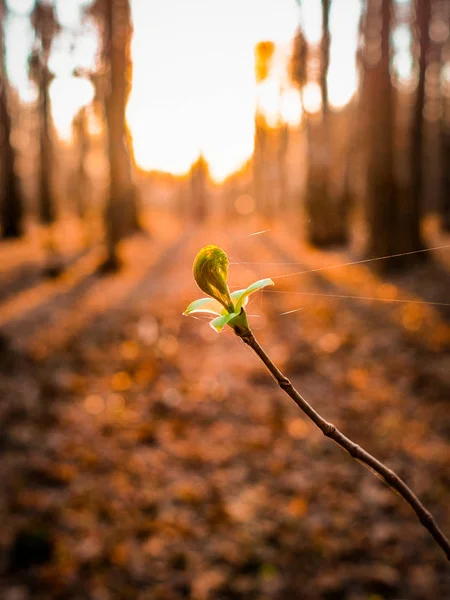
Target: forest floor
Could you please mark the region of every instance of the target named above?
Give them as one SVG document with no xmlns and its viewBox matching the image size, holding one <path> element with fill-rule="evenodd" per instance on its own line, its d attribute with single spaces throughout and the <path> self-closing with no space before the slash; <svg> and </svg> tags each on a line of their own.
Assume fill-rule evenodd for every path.
<svg viewBox="0 0 450 600">
<path fill-rule="evenodd" d="M 214 222 L 201 228 L 175 222 L 159 214 L 150 235 L 133 238 L 123 247 L 124 269 L 117 275 L 99 276 L 100 247 L 82 250 L 74 234 L 60 231 L 67 269 L 58 279 L 46 279 L 41 272 L 45 260 L 35 234 L 26 241 L 0 244 L 0 596 L 2 600 L 52 599 L 88 600 L 266 599 L 429 600 L 450 598 L 450 569 L 442 552 L 401 499 L 312 426 L 231 330 L 218 335 L 206 323 L 180 314 L 191 301 L 201 296 L 191 276 L 192 261 L 199 248 L 212 242 L 223 246 L 237 264 L 230 266 L 230 286 L 245 286 L 258 278 L 315 270 L 275 280 L 276 287 L 255 297 L 247 310 L 257 338 L 302 393 L 323 416 L 404 478 L 435 516 L 442 529 L 450 536 L 450 307 L 430 303 L 450 303 L 449 250 L 433 251 L 433 261 L 417 265 L 405 274 L 383 278 L 365 264 L 324 269 L 357 259 L 357 254 L 311 250 L 281 223 L 260 235 L 249 235 L 269 226 L 255 221 L 235 223 L 225 229 Z M 432 245 L 450 243 L 434 234 Z"/>
</svg>

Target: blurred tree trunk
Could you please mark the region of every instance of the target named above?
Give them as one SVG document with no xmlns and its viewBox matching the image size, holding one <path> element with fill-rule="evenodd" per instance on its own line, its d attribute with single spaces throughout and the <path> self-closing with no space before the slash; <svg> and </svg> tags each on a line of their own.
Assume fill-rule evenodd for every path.
<svg viewBox="0 0 450 600">
<path fill-rule="evenodd" d="M 289 144 L 289 128 L 286 123 L 280 122 L 278 128 L 278 142 L 277 155 L 278 177 L 278 190 L 279 194 L 278 203 L 278 209 L 280 216 L 283 211 L 290 208 L 289 197 L 288 175 L 287 162 L 287 155 Z"/>
<path fill-rule="evenodd" d="M 255 113 L 255 127 L 254 144 L 253 167 L 253 192 L 257 209 L 261 214 L 271 217 L 273 210 L 273 204 L 271 203 L 272 193 L 268 176 L 269 158 L 269 130 L 267 122 L 260 108 L 258 106 Z M 271 41 L 262 41 L 255 46 L 255 79 L 257 84 L 261 84 L 265 82 L 269 75 L 275 50 L 275 44 Z"/>
<path fill-rule="evenodd" d="M 329 124 L 328 120 L 329 114 L 327 76 L 328 72 L 330 43 L 329 24 L 330 0 L 322 0 L 322 37 L 320 51 L 320 74 L 319 79 L 322 101 L 321 118 L 319 122 L 316 117 L 307 116 L 306 124 L 307 138 L 308 142 L 306 196 L 305 206 L 307 215 L 307 224 L 306 228 L 308 241 L 314 245 L 324 247 L 333 243 L 332 234 L 333 219 L 330 210 L 328 178 L 330 145 L 329 140 Z"/>
<path fill-rule="evenodd" d="M 328 195 L 328 150 L 326 124 L 314 122 L 316 118 L 308 115 L 306 119 L 307 152 L 306 179 L 306 197 L 305 201 L 306 219 L 306 233 L 308 241 L 312 244 L 323 248 L 330 244 L 329 235 L 331 231 L 332 219 L 329 208 Z"/>
<path fill-rule="evenodd" d="M 39 217 L 42 224 L 47 226 L 44 244 L 49 254 L 49 261 L 45 271 L 48 276 L 55 277 L 61 273 L 63 266 L 58 255 L 52 226 L 56 219 L 56 209 L 54 191 L 52 183 L 52 175 L 54 167 L 54 156 L 52 150 L 52 122 L 49 89 L 53 76 L 48 67 L 52 44 L 59 27 L 55 14 L 53 5 L 43 0 L 36 0 L 31 16 L 32 24 L 35 32 L 36 40 L 29 62 L 30 75 L 38 87 L 39 152 L 38 173 L 38 205 Z"/>
<path fill-rule="evenodd" d="M 8 97 L 8 81 L 6 67 L 6 56 L 4 34 L 4 27 L 7 10 L 4 0 L 0 0 L 0 133 L 1 169 L 2 186 L 1 207 L 1 226 L 3 238 L 16 238 L 22 236 L 23 202 L 19 181 L 15 171 L 15 151 L 11 139 L 12 127 Z"/>
<path fill-rule="evenodd" d="M 302 112 L 304 112 L 303 90 L 307 82 L 308 44 L 302 30 L 301 24 L 299 25 L 293 41 L 293 49 L 290 61 L 289 70 L 290 80 L 299 88 Z M 297 0 L 300 7 L 301 7 L 301 1 Z"/>
<path fill-rule="evenodd" d="M 445 231 L 450 232 L 450 98 L 445 98 L 444 116 L 442 122 L 441 146 L 442 158 L 442 175 L 441 208 L 442 226 Z"/>
<path fill-rule="evenodd" d="M 104 101 L 108 141 L 109 185 L 109 196 L 105 213 L 107 237 L 108 256 L 104 267 L 108 270 L 115 270 L 119 265 L 117 245 L 123 237 L 140 229 L 138 221 L 136 188 L 133 179 L 133 171 L 130 148 L 130 137 L 126 124 L 126 108 L 131 85 L 131 62 L 130 49 L 132 29 L 129 0 L 107 0 L 100 3 L 100 13 L 103 18 L 103 54 L 109 76 L 106 86 Z"/>
<path fill-rule="evenodd" d="M 344 245 L 349 242 L 350 232 L 350 222 L 352 211 L 354 207 L 354 200 L 352 186 L 352 175 L 355 168 L 355 140 L 356 136 L 355 129 L 355 125 L 349 127 L 347 145 L 345 149 L 345 155 L 342 178 L 342 188 L 339 193 L 340 195 L 336 198 L 337 216 L 335 227 L 335 238 L 337 244 Z M 351 109 L 355 114 L 356 109 L 352 102 Z"/>
<path fill-rule="evenodd" d="M 450 233 L 450 82 L 443 80 L 442 101 L 441 136 L 441 170 L 442 174 L 440 207 L 442 228 L 446 231 Z M 441 67 L 449 63 L 450 59 L 450 39 L 448 37 L 441 50 Z M 444 24 L 450 27 L 450 0 L 447 0 L 444 6 L 443 18 L 445 19 Z"/>
<path fill-rule="evenodd" d="M 322 99 L 322 113 L 325 118 L 328 114 L 329 107 L 328 98 L 328 91 L 327 78 L 330 59 L 330 42 L 329 21 L 331 5 L 331 0 L 322 0 L 322 29 L 321 52 L 321 60 L 320 83 Z"/>
<path fill-rule="evenodd" d="M 87 112 L 86 107 L 82 107 L 78 112 L 73 121 L 73 139 L 76 152 L 76 163 L 74 175 L 74 183 L 72 187 L 72 194 L 74 195 L 76 203 L 76 211 L 79 218 L 84 219 L 86 215 L 89 202 L 89 183 L 86 166 L 89 149 L 89 135 L 87 125 Z"/>
<path fill-rule="evenodd" d="M 268 128 L 267 123 L 263 115 L 257 111 L 255 118 L 254 153 L 253 158 L 253 193 L 257 209 L 262 214 L 268 214 L 269 210 L 267 176 L 268 132 Z"/>
<path fill-rule="evenodd" d="M 30 75 L 37 85 L 38 89 L 39 142 L 38 187 L 38 200 L 39 214 L 41 222 L 46 225 L 52 224 L 55 220 L 56 215 L 51 178 L 53 162 L 51 132 L 51 118 L 49 92 L 49 87 L 53 77 L 48 67 L 52 43 L 55 35 L 58 30 L 58 26 L 52 5 L 41 0 L 37 0 L 32 15 L 32 22 L 36 35 L 37 43 L 30 58 Z M 48 244 L 52 245 L 51 239 Z"/>
<path fill-rule="evenodd" d="M 327 78 L 330 59 L 330 43 L 329 20 L 331 4 L 331 0 L 322 0 L 322 36 L 320 52 L 321 56 L 320 63 L 321 64 L 319 81 L 321 90 L 322 104 L 321 116 L 320 120 L 311 115 L 306 115 L 306 127 L 308 143 L 306 197 L 305 205 L 307 216 L 307 237 L 310 243 L 322 247 L 345 243 L 347 239 L 347 212 L 341 204 L 346 201 L 345 196 L 336 197 L 330 187 L 330 172 L 332 148 L 330 133 L 330 121 Z"/>
<path fill-rule="evenodd" d="M 304 96 L 304 88 L 307 82 L 308 47 L 308 44 L 302 29 L 301 19 L 295 36 L 293 42 L 293 49 L 290 61 L 289 70 L 290 79 L 299 91 L 302 116 L 302 120 L 305 124 L 305 128 L 307 136 L 309 131 L 308 115 L 305 109 Z M 301 0 L 296 0 L 300 8 L 301 8 Z M 308 155 L 305 159 L 308 160 Z"/>
<path fill-rule="evenodd" d="M 201 222 L 205 220 L 207 216 L 207 190 L 208 168 L 208 164 L 202 155 L 200 155 L 197 161 L 192 165 L 190 175 L 193 212 L 194 218 L 196 222 Z"/>
<path fill-rule="evenodd" d="M 399 251 L 398 239 L 399 235 L 398 192 L 393 169 L 394 102 L 390 68 L 391 57 L 390 44 L 392 0 L 381 0 L 381 8 L 379 0 L 369 0 L 366 14 L 365 63 L 364 86 L 368 123 L 369 140 L 367 174 L 367 195 L 366 214 L 368 230 L 367 253 L 369 257 L 378 257 L 393 254 Z"/>
<path fill-rule="evenodd" d="M 427 57 L 430 43 L 429 32 L 431 12 L 431 0 L 416 0 L 415 4 L 416 20 L 416 39 L 419 55 L 419 77 L 416 92 L 411 135 L 411 180 L 410 201 L 406 200 L 406 204 L 403 208 L 402 226 L 404 241 L 404 251 L 413 250 L 419 250 L 424 248 L 420 229 L 422 213 L 424 186 L 424 116 Z M 424 259 L 427 255 L 423 253 L 416 256 Z"/>
<path fill-rule="evenodd" d="M 50 180 L 52 171 L 52 156 L 51 121 L 49 91 L 49 87 L 53 77 L 46 64 L 40 66 L 39 73 L 39 144 L 40 148 L 39 155 L 39 209 L 41 222 L 45 224 L 51 224 L 55 221 L 56 215 L 55 205 L 53 195 L 52 185 Z"/>
</svg>

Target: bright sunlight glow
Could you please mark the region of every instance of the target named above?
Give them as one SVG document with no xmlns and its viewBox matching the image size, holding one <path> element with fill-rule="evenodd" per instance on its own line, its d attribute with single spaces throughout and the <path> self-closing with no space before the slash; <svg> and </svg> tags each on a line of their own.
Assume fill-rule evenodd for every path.
<svg viewBox="0 0 450 600">
<path fill-rule="evenodd" d="M 300 12 L 296 0 L 190 0 L 131 0 L 134 31 L 132 46 L 133 68 L 133 84 L 127 111 L 127 118 L 133 140 L 136 161 L 142 169 L 185 174 L 201 152 L 208 161 L 212 177 L 220 182 L 251 157 L 253 151 L 255 109 L 262 111 L 269 125 L 274 127 L 281 123 L 298 126 L 301 120 L 300 94 L 289 82 L 288 64 L 292 40 L 299 22 Z M 70 140 L 71 121 L 80 108 L 91 102 L 94 88 L 86 78 L 72 76 L 75 68 L 94 69 L 98 38 L 92 22 L 82 23 L 82 6 L 89 4 L 89 0 L 56 0 L 57 17 L 64 26 L 55 39 L 49 67 L 56 76 L 51 86 L 52 111 L 57 131 L 63 140 Z M 334 0 L 330 21 L 332 44 L 328 81 L 330 105 L 339 109 L 350 100 L 357 87 L 355 56 L 361 0 Z M 27 56 L 34 38 L 28 15 L 32 0 L 8 0 L 9 7 L 15 11 L 6 28 L 8 54 L 7 59 L 11 80 L 25 102 L 36 99 L 36 90 L 27 78 Z M 268 79 L 257 86 L 254 75 L 254 46 L 263 39 L 276 42 L 276 49 Z M 320 1 L 303 0 L 302 19 L 308 40 L 313 44 L 320 42 L 321 30 Z M 312 81 L 304 90 L 305 109 L 312 112 L 320 111 L 321 99 L 319 86 Z"/>
<path fill-rule="evenodd" d="M 133 88 L 127 114 L 134 141 L 136 159 L 140 166 L 147 169 L 159 169 L 179 173 L 186 172 L 201 151 L 209 163 L 213 179 L 221 180 L 235 170 L 251 156 L 253 150 L 255 97 L 254 68 L 254 45 L 263 38 L 288 44 L 294 33 L 298 20 L 296 3 L 292 0 L 231 0 L 224 2 L 217 0 L 193 0 L 189 3 L 178 0 L 133 0 L 133 10 L 135 33 L 133 44 L 134 72 Z M 273 111 L 278 112 L 278 88 L 275 95 L 277 106 Z"/>
</svg>

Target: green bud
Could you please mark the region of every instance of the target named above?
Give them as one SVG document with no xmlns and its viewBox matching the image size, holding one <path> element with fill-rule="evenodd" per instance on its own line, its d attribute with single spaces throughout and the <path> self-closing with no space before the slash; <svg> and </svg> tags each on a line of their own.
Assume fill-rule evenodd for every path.
<svg viewBox="0 0 450 600">
<path fill-rule="evenodd" d="M 203 292 L 214 298 L 224 306 L 229 313 L 234 312 L 234 306 L 232 301 L 227 283 L 229 262 L 227 254 L 219 247 L 214 245 L 208 245 L 199 251 L 195 259 L 193 267 L 193 273 L 196 283 Z"/>
</svg>

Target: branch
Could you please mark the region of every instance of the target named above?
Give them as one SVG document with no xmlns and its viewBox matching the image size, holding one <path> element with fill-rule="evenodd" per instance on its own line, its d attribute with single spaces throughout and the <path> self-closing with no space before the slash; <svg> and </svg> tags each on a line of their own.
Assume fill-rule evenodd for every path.
<svg viewBox="0 0 450 600">
<path fill-rule="evenodd" d="M 434 521 L 433 517 L 403 480 L 381 462 L 344 435 L 332 424 L 328 422 L 318 414 L 293 386 L 288 378 L 274 364 L 257 341 L 250 329 L 235 327 L 235 332 L 258 356 L 283 390 L 292 398 L 297 405 L 325 435 L 333 440 L 351 455 L 355 459 L 371 470 L 375 471 L 389 487 L 398 493 L 413 509 L 422 525 L 427 529 L 437 543 L 444 551 L 448 560 L 450 561 L 450 542 Z"/>
</svg>

